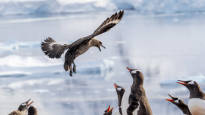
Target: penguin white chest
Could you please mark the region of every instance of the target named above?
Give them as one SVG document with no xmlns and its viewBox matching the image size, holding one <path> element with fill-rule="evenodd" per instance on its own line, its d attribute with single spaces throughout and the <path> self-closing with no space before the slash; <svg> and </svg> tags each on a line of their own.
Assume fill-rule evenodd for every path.
<svg viewBox="0 0 205 115">
<path fill-rule="evenodd" d="M 188 107 L 189 109 L 192 114 L 193 115 L 205 115 L 205 100 L 204 100 L 197 98 L 193 98 L 191 99 L 190 99 L 188 103 Z"/>
</svg>

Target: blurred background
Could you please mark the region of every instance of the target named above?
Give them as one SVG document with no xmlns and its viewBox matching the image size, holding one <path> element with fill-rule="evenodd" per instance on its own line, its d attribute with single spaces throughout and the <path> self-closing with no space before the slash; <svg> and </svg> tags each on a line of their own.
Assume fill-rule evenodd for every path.
<svg viewBox="0 0 205 115">
<path fill-rule="evenodd" d="M 182 86 L 175 83 L 177 79 L 186 80 L 191 79 L 197 81 L 204 89 L 205 73 L 204 69 L 205 67 L 205 38 L 205 1 L 201 0 L 1 0 L 0 3 L 0 99 L 0 114 L 5 115 L 12 111 L 17 109 L 18 105 L 30 98 L 34 100 L 34 104 L 38 109 L 40 115 L 102 115 L 105 109 L 110 105 L 114 107 L 114 115 L 117 115 L 117 96 L 112 83 L 116 83 L 126 88 L 126 93 L 123 100 L 123 111 L 125 112 L 128 105 L 127 102 L 132 82 L 131 77 L 126 69 L 127 66 L 139 69 L 144 73 L 145 78 L 145 82 L 144 86 L 153 111 L 154 115 L 182 115 L 181 111 L 171 104 L 165 101 L 168 92 L 181 98 L 186 102 L 189 95 L 188 91 Z M 125 9 L 125 14 L 121 22 L 110 31 L 97 37 L 107 48 L 100 52 L 96 48 L 92 48 L 87 52 L 76 59 L 77 73 L 72 78 L 63 69 L 64 56 L 60 59 L 50 59 L 44 55 L 40 48 L 40 43 L 49 36 L 62 43 L 70 43 L 93 32 L 105 19 L 121 9 Z"/>
</svg>

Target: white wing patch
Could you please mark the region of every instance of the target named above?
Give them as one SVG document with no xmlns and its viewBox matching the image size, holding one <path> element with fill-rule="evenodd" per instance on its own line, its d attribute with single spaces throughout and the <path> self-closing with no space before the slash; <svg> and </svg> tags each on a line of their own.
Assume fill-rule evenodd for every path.
<svg viewBox="0 0 205 115">
<path fill-rule="evenodd" d="M 45 54 L 46 55 L 50 57 L 51 58 L 60 58 L 62 54 L 63 54 L 65 50 L 69 49 L 69 45 L 66 44 L 62 45 L 58 43 L 50 37 L 48 37 L 48 38 L 44 40 L 41 44 L 41 48 L 42 50 Z"/>
<path fill-rule="evenodd" d="M 115 24 L 119 23 L 120 20 L 118 19 L 114 20 L 113 20 L 105 24 L 104 26 L 106 26 L 110 24 Z"/>
<path fill-rule="evenodd" d="M 53 50 L 53 45 L 58 44 L 55 42 L 53 42 L 49 44 L 49 49 L 52 50 Z"/>
</svg>

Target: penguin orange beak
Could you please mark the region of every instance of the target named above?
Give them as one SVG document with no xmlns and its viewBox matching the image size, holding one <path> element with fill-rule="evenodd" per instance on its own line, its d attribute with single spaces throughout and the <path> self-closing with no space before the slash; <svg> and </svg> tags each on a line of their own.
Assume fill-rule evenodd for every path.
<svg viewBox="0 0 205 115">
<path fill-rule="evenodd" d="M 127 70 L 130 72 L 134 70 L 139 70 L 137 69 L 132 69 L 128 67 L 127 66 Z"/>
<path fill-rule="evenodd" d="M 106 112 L 109 112 L 113 110 L 114 109 L 110 107 L 110 104 Z"/>
<path fill-rule="evenodd" d="M 166 101 L 173 102 L 175 101 L 172 99 L 168 99 L 167 97 Z"/>
<path fill-rule="evenodd" d="M 109 112 L 110 112 L 114 109 L 112 107 Z"/>
<path fill-rule="evenodd" d="M 128 71 L 131 71 L 134 70 L 128 67 L 127 68 Z"/>
<path fill-rule="evenodd" d="M 32 103 L 33 105 L 34 100 L 33 102 L 30 98 L 29 100 L 25 102 L 27 107 L 29 107 Z"/>
<path fill-rule="evenodd" d="M 107 110 L 108 113 L 110 110 L 110 104 Z"/>
<path fill-rule="evenodd" d="M 115 82 L 114 84 L 114 88 L 117 88 L 118 86 Z"/>
<path fill-rule="evenodd" d="M 184 81 L 180 80 L 177 81 L 179 82 L 175 82 L 182 85 L 186 85 L 188 84 Z"/>
<path fill-rule="evenodd" d="M 33 102 L 32 100 L 30 103 L 29 102 L 27 106 L 29 106 L 34 103 Z"/>
</svg>

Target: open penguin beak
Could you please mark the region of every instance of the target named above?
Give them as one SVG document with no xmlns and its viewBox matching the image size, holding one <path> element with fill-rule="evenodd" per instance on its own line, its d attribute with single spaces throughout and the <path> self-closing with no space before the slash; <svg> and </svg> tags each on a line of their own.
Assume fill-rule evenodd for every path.
<svg viewBox="0 0 205 115">
<path fill-rule="evenodd" d="M 114 84 L 114 88 L 118 88 L 118 86 L 115 82 Z"/>
<path fill-rule="evenodd" d="M 180 80 L 179 79 L 177 83 L 176 81 L 176 83 L 186 86 L 188 82 Z"/>
<path fill-rule="evenodd" d="M 110 104 L 108 108 L 106 111 L 107 112 L 112 112 L 113 108 L 110 107 Z"/>
<path fill-rule="evenodd" d="M 127 68 L 127 69 L 130 73 L 132 70 L 132 69 L 128 67 Z"/>
<path fill-rule="evenodd" d="M 173 95 L 168 94 L 168 96 L 172 99 L 167 98 L 166 101 L 173 102 L 176 100 L 177 100 L 177 98 L 172 96 Z"/>
<path fill-rule="evenodd" d="M 127 66 L 127 70 L 130 72 L 134 71 L 132 70 L 138 70 L 136 69 L 132 69 L 128 67 Z"/>
<path fill-rule="evenodd" d="M 25 102 L 27 107 L 29 107 L 33 102 L 30 98 L 29 100 Z"/>
<path fill-rule="evenodd" d="M 172 99 L 168 99 L 167 97 L 166 101 L 173 102 L 175 101 Z"/>
</svg>

